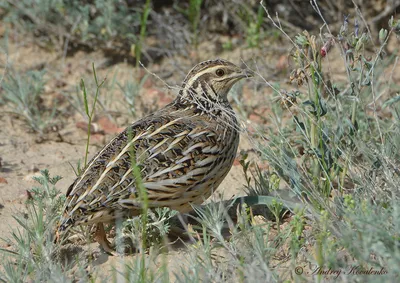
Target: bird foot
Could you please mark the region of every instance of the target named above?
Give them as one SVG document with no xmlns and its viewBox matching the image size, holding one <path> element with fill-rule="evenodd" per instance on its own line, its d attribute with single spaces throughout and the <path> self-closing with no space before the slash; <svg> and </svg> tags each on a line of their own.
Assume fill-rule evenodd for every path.
<svg viewBox="0 0 400 283">
<path fill-rule="evenodd" d="M 98 242 L 105 252 L 112 255 L 116 255 L 116 253 L 114 247 L 108 240 L 106 236 L 106 235 L 103 224 L 98 222 L 97 227 L 95 234 L 95 240 Z"/>
</svg>

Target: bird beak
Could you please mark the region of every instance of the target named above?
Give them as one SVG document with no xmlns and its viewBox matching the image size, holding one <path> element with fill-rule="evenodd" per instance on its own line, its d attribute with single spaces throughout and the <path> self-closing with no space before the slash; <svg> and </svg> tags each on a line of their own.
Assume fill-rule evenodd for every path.
<svg viewBox="0 0 400 283">
<path fill-rule="evenodd" d="M 254 77 L 254 72 L 248 69 L 239 69 L 238 72 L 231 77 L 232 79 L 239 80 L 243 78 L 247 78 Z"/>
<path fill-rule="evenodd" d="M 254 77 L 255 75 L 255 74 L 252 70 L 248 69 L 246 69 L 242 70 L 242 71 L 246 78 Z"/>
</svg>

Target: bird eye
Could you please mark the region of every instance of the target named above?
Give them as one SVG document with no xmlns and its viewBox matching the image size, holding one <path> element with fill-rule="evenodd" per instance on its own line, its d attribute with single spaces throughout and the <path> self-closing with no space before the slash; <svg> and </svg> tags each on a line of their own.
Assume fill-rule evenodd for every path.
<svg viewBox="0 0 400 283">
<path fill-rule="evenodd" d="M 217 69 L 216 71 L 216 75 L 220 77 L 222 77 L 225 73 L 223 69 Z"/>
</svg>

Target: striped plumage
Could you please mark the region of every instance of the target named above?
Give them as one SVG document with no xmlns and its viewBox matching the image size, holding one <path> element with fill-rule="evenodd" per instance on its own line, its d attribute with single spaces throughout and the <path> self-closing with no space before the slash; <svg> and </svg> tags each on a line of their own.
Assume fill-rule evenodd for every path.
<svg viewBox="0 0 400 283">
<path fill-rule="evenodd" d="M 202 62 L 195 66 L 187 75 L 178 96 L 172 103 L 132 124 L 112 140 L 99 152 L 93 158 L 68 190 L 63 218 L 60 222 L 59 231 L 65 231 L 73 225 L 109 222 L 118 217 L 124 218 L 139 214 L 141 210 L 140 199 L 131 165 L 132 159 L 140 169 L 143 185 L 147 192 L 149 207 L 169 207 L 184 213 L 191 210 L 190 203 L 199 204 L 209 197 L 217 188 L 229 171 L 235 157 L 239 141 L 238 123 L 234 113 L 227 99 L 227 95 L 233 84 L 242 78 L 247 77 L 249 73 L 227 61 L 219 59 Z"/>
</svg>

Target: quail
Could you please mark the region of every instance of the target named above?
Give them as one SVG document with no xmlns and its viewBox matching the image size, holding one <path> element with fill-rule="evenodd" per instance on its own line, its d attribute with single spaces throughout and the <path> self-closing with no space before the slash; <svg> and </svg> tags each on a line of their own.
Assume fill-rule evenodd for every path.
<svg viewBox="0 0 400 283">
<path fill-rule="evenodd" d="M 140 184 L 147 192 L 148 208 L 168 207 L 182 213 L 189 212 L 192 208 L 191 204 L 200 204 L 214 192 L 229 172 L 235 158 L 239 142 L 239 125 L 235 114 L 227 98 L 228 93 L 233 85 L 241 79 L 252 76 L 251 71 L 240 68 L 227 60 L 218 59 L 200 62 L 189 71 L 175 100 L 164 107 L 130 125 L 106 145 L 95 155 L 68 189 L 63 214 L 60 220 L 57 235 L 64 235 L 74 225 L 97 224 L 95 239 L 107 251 L 112 250 L 104 232 L 103 223 L 139 215 L 142 210 L 142 200 L 134 172 L 135 166 L 140 173 Z"/>
</svg>

